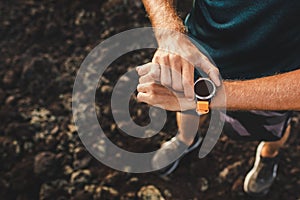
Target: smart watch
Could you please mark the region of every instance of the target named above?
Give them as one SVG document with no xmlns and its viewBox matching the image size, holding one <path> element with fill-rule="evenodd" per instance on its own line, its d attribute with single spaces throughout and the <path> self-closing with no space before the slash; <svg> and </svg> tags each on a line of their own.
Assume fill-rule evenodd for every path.
<svg viewBox="0 0 300 200">
<path fill-rule="evenodd" d="M 196 113 L 199 115 L 207 114 L 209 111 L 209 105 L 212 99 L 216 92 L 216 87 L 214 83 L 208 78 L 205 78 L 201 77 L 195 81 L 194 86 L 194 91 L 196 99 Z"/>
</svg>

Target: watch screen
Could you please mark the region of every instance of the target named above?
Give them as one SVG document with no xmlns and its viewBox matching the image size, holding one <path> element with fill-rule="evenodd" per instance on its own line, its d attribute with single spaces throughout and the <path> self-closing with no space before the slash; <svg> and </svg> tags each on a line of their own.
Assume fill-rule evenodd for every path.
<svg viewBox="0 0 300 200">
<path fill-rule="evenodd" d="M 200 97 L 207 97 L 213 93 L 214 89 L 214 87 L 210 81 L 204 80 L 200 80 L 196 82 L 194 86 L 194 90 L 196 95 Z"/>
</svg>

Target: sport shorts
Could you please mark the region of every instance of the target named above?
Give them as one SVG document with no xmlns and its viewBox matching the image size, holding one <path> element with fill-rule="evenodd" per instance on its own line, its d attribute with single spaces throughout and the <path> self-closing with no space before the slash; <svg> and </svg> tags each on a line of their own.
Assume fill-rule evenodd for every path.
<svg viewBox="0 0 300 200">
<path fill-rule="evenodd" d="M 231 138 L 236 140 L 255 141 L 274 141 L 278 140 L 282 138 L 288 125 L 290 121 L 292 112 L 288 111 L 263 111 L 251 110 L 249 111 L 227 111 L 226 114 L 222 113 L 221 112 L 221 116 L 225 122 L 223 130 L 225 134 Z"/>
</svg>

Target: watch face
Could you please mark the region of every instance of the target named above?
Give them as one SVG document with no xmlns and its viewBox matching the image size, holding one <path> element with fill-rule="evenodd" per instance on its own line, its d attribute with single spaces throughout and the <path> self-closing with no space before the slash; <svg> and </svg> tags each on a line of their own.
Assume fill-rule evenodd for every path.
<svg viewBox="0 0 300 200">
<path fill-rule="evenodd" d="M 216 91 L 216 88 L 214 84 L 210 79 L 206 78 L 199 78 L 194 84 L 194 90 L 196 97 L 196 98 L 204 100 L 208 100 L 212 98 L 214 95 Z"/>
</svg>

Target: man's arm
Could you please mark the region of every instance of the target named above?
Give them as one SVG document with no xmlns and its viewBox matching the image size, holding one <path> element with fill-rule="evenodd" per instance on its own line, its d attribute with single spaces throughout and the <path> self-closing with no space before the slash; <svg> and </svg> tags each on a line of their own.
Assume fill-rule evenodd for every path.
<svg viewBox="0 0 300 200">
<path fill-rule="evenodd" d="M 162 85 L 172 88 L 177 91 L 183 91 L 186 97 L 192 100 L 194 95 L 192 88 L 193 84 L 194 66 L 201 68 L 201 70 L 208 74 L 211 79 L 219 86 L 220 84 L 218 69 L 213 65 L 205 55 L 201 53 L 198 49 L 183 33 L 185 33 L 185 28 L 183 22 L 177 14 L 172 0 L 143 0 L 144 5 L 146 10 L 149 15 L 150 20 L 155 29 L 155 33 L 159 48 L 153 56 L 152 62 L 164 66 L 161 71 L 160 81 Z"/>
<path fill-rule="evenodd" d="M 238 80 L 234 81 L 226 80 L 223 83 L 222 88 L 219 88 L 217 93 L 211 103 L 211 108 L 220 109 L 226 108 L 228 110 L 300 110 L 300 69 L 289 72 L 271 76 L 249 80 L 244 80 L 242 81 Z M 140 83 L 138 86 L 138 100 L 153 105 L 159 105 L 163 108 L 168 110 L 175 111 L 194 109 L 196 107 L 195 102 L 190 102 L 180 93 L 175 92 L 157 83 L 158 79 L 158 73 L 159 69 L 154 69 L 158 66 L 149 63 L 138 68 L 137 71 L 140 76 Z M 226 95 L 226 105 L 224 102 L 224 95 Z"/>
<path fill-rule="evenodd" d="M 185 28 L 183 23 L 179 16 L 178 16 L 176 11 L 174 7 L 175 3 L 175 0 L 142 0 L 143 3 L 146 10 L 148 14 L 152 25 L 157 28 L 161 28 L 168 29 L 176 31 L 183 33 L 185 33 Z"/>
<path fill-rule="evenodd" d="M 213 108 L 222 108 L 226 107 L 226 109 L 231 110 L 300 110 L 300 70 L 296 70 L 291 72 L 250 80 L 240 81 L 224 81 L 224 88 L 226 92 L 226 105 L 222 105 L 222 101 L 219 101 L 221 96 L 225 94 L 222 92 L 219 95 L 218 93 L 212 101 L 211 106 Z M 223 92 L 224 90 L 218 90 Z"/>
</svg>

